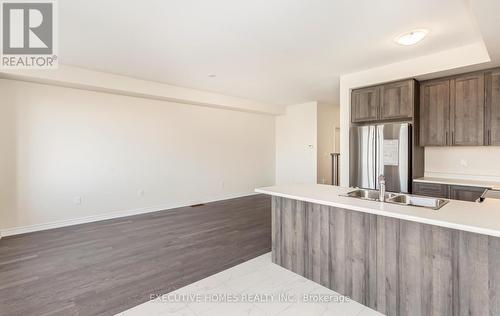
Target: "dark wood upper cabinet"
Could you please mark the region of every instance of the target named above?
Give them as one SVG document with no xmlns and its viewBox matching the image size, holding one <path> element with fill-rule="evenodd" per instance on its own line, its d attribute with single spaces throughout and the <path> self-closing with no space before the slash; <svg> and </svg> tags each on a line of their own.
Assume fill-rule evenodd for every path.
<svg viewBox="0 0 500 316">
<path fill-rule="evenodd" d="M 378 120 L 378 114 L 380 103 L 380 87 L 370 87 L 352 91 L 351 122 L 365 122 Z"/>
<path fill-rule="evenodd" d="M 407 80 L 353 90 L 351 96 L 351 123 L 366 123 L 390 120 L 412 120 L 416 127 L 416 142 L 420 143 L 420 147 L 431 146 L 480 146 L 487 145 L 500 146 L 500 68 L 485 71 L 430 80 L 422 82 L 418 85 L 415 80 Z M 419 112 L 419 116 L 415 117 L 415 112 Z"/>
<path fill-rule="evenodd" d="M 420 89 L 420 146 L 445 146 L 449 144 L 449 125 L 450 113 L 450 80 L 441 80 L 426 82 L 422 83 Z"/>
<path fill-rule="evenodd" d="M 371 122 L 381 120 L 412 119 L 414 115 L 416 83 L 414 79 L 402 81 L 353 90 L 351 97 L 351 122 L 356 123 Z"/>
<path fill-rule="evenodd" d="M 485 145 L 500 146 L 500 69 L 495 69 L 497 70 L 488 71 L 485 76 L 485 109 L 486 113 L 485 118 Z"/>
<path fill-rule="evenodd" d="M 484 106 L 485 102 L 484 91 L 484 73 L 480 73 L 457 77 L 451 80 L 451 85 L 452 93 L 450 122 L 451 140 L 450 145 L 455 146 L 480 146 L 484 144 Z"/>
<path fill-rule="evenodd" d="M 381 100 L 380 119 L 399 119 L 412 118 L 415 98 L 414 94 L 415 88 L 415 80 L 407 80 L 407 81 L 392 83 L 381 86 Z"/>
</svg>

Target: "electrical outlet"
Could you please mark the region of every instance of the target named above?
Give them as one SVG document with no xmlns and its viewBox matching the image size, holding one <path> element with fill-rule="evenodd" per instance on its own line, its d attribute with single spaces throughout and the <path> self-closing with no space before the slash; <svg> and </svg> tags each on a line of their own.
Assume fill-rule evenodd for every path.
<svg viewBox="0 0 500 316">
<path fill-rule="evenodd" d="M 468 161 L 464 159 L 461 159 L 460 162 L 461 167 L 467 167 L 468 165 Z"/>
<path fill-rule="evenodd" d="M 137 192 L 137 194 L 139 197 L 143 197 L 145 195 L 145 191 L 143 189 L 139 189 Z"/>
<path fill-rule="evenodd" d="M 73 201 L 75 205 L 81 205 L 83 201 L 82 202 L 82 197 L 78 196 L 76 197 L 74 197 Z"/>
</svg>

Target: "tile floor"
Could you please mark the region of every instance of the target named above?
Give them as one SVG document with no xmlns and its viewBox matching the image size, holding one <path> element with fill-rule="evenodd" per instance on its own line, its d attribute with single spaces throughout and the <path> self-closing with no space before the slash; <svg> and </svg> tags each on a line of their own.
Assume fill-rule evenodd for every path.
<svg viewBox="0 0 500 316">
<path fill-rule="evenodd" d="M 346 298 L 335 292 L 272 263 L 270 253 L 268 253 L 172 292 L 156 298 L 119 314 L 125 316 L 148 315 L 222 316 L 227 315 L 235 316 L 244 315 L 254 316 L 261 315 L 313 315 L 374 316 L 381 314 L 352 300 L 346 300 Z M 319 299 L 323 302 L 310 302 Z M 305 296 L 310 301 L 305 301 Z"/>
</svg>

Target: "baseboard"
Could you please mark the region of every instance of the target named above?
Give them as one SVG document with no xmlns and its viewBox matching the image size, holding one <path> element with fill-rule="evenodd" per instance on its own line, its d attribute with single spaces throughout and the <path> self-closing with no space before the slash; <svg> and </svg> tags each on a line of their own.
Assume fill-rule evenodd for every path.
<svg viewBox="0 0 500 316">
<path fill-rule="evenodd" d="M 96 215 L 71 219 L 24 226 L 4 229 L 0 229 L 0 238 L 10 236 L 46 230 L 70 226 L 94 222 L 142 214 L 163 211 L 168 211 L 177 208 L 203 203 L 208 203 L 220 201 L 242 197 L 255 195 L 259 193 L 252 192 L 247 193 L 243 193 L 225 196 L 220 198 L 201 202 L 199 201 L 193 201 L 148 207 L 129 210 L 117 211 Z"/>
</svg>

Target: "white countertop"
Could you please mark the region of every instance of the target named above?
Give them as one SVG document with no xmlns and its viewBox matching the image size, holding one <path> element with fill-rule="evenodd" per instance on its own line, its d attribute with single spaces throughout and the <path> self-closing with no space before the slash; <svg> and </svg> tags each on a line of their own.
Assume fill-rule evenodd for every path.
<svg viewBox="0 0 500 316">
<path fill-rule="evenodd" d="M 287 185 L 257 188 L 255 192 L 319 204 L 332 206 L 361 212 L 384 216 L 433 225 L 493 236 L 500 237 L 500 200 L 492 199 L 487 200 L 481 203 L 451 200 L 450 202 L 438 210 L 370 201 L 340 196 L 354 189 L 351 188 L 345 188 L 329 185 L 312 184 L 308 185 Z"/>
<path fill-rule="evenodd" d="M 415 179 L 412 181 L 417 182 L 430 183 L 445 184 L 463 186 L 467 186 L 480 187 L 489 188 L 493 189 L 500 190 L 500 182 L 477 180 L 463 179 L 449 178 L 427 177 L 423 177 L 421 178 Z"/>
</svg>

